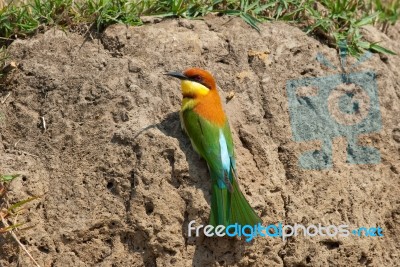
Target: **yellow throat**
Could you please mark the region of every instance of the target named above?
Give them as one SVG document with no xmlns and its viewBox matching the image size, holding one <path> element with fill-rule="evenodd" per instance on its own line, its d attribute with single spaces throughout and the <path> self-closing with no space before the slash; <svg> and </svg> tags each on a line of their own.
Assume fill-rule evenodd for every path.
<svg viewBox="0 0 400 267">
<path fill-rule="evenodd" d="M 210 90 L 205 86 L 197 82 L 192 81 L 188 80 L 182 80 L 181 83 L 181 87 L 182 93 L 184 97 L 189 96 L 193 96 L 191 97 L 198 96 L 203 96 L 207 95 Z"/>
</svg>

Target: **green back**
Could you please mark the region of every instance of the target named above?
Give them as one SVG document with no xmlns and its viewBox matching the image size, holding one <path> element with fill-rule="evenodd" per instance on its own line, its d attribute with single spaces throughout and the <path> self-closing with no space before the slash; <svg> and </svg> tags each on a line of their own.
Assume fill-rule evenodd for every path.
<svg viewBox="0 0 400 267">
<path fill-rule="evenodd" d="M 191 140 L 193 146 L 198 153 L 207 161 L 212 181 L 212 193 L 210 219 L 210 224 L 215 226 L 218 225 L 227 225 L 237 223 L 244 225 L 254 225 L 262 221 L 249 204 L 242 193 L 237 182 L 237 179 L 233 146 L 233 142 L 228 121 L 221 127 L 203 118 L 191 109 L 187 109 L 181 112 L 181 117 L 184 128 Z M 230 164 L 224 168 L 221 156 L 220 136 L 221 130 L 227 146 L 229 160 Z"/>
<path fill-rule="evenodd" d="M 221 127 L 203 118 L 193 110 L 187 109 L 181 114 L 185 130 L 190 138 L 195 149 L 207 162 L 211 173 L 219 173 L 222 175 L 224 170 L 222 164 L 220 143 L 219 141 L 220 131 L 221 129 L 226 141 L 229 156 L 234 168 L 235 168 L 234 163 L 235 165 L 233 142 L 229 125 L 228 120 L 226 120 L 225 124 Z"/>
</svg>

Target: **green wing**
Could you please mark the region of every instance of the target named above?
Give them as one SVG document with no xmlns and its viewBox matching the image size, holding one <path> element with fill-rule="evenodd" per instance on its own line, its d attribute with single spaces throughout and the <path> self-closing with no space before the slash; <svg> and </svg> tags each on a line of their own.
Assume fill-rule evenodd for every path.
<svg viewBox="0 0 400 267">
<path fill-rule="evenodd" d="M 212 193 L 210 219 L 210 225 L 227 225 L 237 223 L 244 225 L 254 225 L 262 221 L 249 204 L 240 190 L 237 179 L 232 137 L 228 121 L 227 120 L 222 128 L 204 119 L 192 110 L 188 109 L 181 112 L 181 119 L 185 130 L 190 138 L 193 146 L 198 153 L 207 161 L 212 181 Z"/>
<path fill-rule="evenodd" d="M 222 128 L 208 121 L 192 110 L 184 110 L 181 115 L 185 130 L 190 138 L 191 142 L 197 153 L 199 153 L 207 162 L 211 172 L 218 174 L 219 178 L 223 180 L 218 183 L 223 187 L 223 182 L 224 171 L 229 172 L 232 166 L 235 168 L 233 142 L 228 121 L 227 120 Z M 221 154 L 220 135 L 221 131 L 226 143 L 228 158 L 223 158 L 225 154 Z M 231 163 L 231 166 L 223 166 L 223 160 Z M 217 178 L 216 176 L 211 178 Z"/>
</svg>

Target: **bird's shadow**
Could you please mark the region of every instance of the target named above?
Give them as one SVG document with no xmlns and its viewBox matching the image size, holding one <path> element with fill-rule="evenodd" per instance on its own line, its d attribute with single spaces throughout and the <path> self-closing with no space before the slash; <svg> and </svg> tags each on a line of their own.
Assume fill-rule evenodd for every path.
<svg viewBox="0 0 400 267">
<path fill-rule="evenodd" d="M 245 242 L 236 238 L 220 237 L 206 237 L 201 233 L 199 237 L 193 237 L 194 231 L 192 233 L 192 237 L 188 237 L 188 223 L 189 225 L 188 211 L 185 211 L 185 216 L 182 228 L 182 234 L 185 240 L 186 246 L 195 246 L 195 252 L 193 257 L 192 266 L 205 266 L 217 263 L 221 265 L 229 265 L 237 263 L 241 258 L 244 252 Z M 179 146 L 185 155 L 189 168 L 189 179 L 185 180 L 187 185 L 201 189 L 207 202 L 210 207 L 211 199 L 211 182 L 206 162 L 195 152 L 189 139 L 182 130 L 180 125 L 179 112 L 172 112 L 165 116 L 162 121 L 155 125 L 159 130 L 167 136 L 177 139 L 179 142 Z M 208 217 L 200 223 L 197 217 L 196 222 L 204 225 L 208 225 Z M 177 182 L 176 177 L 171 180 Z M 178 186 L 181 186 L 178 181 Z"/>
<path fill-rule="evenodd" d="M 174 174 L 174 170 L 172 171 L 173 175 L 172 180 L 173 185 L 177 188 L 179 188 L 183 182 L 181 178 L 185 179 L 185 184 L 201 189 L 208 204 L 210 204 L 211 198 L 210 192 L 211 186 L 207 165 L 204 159 L 203 159 L 196 153 L 192 147 L 190 140 L 186 135 L 181 128 L 179 116 L 179 112 L 173 112 L 165 116 L 163 120 L 159 123 L 155 125 L 159 130 L 167 136 L 177 139 L 179 142 L 179 147 L 185 155 L 188 165 L 189 177 L 176 177 L 182 175 L 178 174 Z"/>
</svg>

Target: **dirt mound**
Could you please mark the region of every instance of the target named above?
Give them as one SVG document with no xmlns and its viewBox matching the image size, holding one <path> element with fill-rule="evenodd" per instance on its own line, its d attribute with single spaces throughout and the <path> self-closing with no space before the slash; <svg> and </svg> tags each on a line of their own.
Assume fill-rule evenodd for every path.
<svg viewBox="0 0 400 267">
<path fill-rule="evenodd" d="M 376 124 L 368 124 L 357 133 L 355 146 L 348 149 L 348 139 L 340 129 L 332 140 L 331 165 L 317 170 L 310 165 L 298 165 L 305 151 L 321 147 L 322 140 L 296 142 L 290 109 L 297 103 L 289 99 L 287 81 L 336 75 L 339 71 L 317 61 L 316 56 L 320 53 L 335 66 L 340 66 L 337 50 L 327 47 L 298 29 L 282 23 L 262 24 L 260 34 L 238 19 L 211 17 L 203 20 L 168 20 L 139 27 L 110 26 L 98 40 L 54 29 L 27 40 L 17 40 L 9 48 L 10 58 L 19 64 L 19 68 L 9 74 L 1 91 L 3 98 L 10 93 L 4 104 L 0 104 L 0 151 L 1 155 L 0 170 L 4 173 L 22 173 L 23 177 L 12 182 L 10 196 L 12 202 L 34 195 L 44 195 L 32 204 L 25 218 L 34 228 L 19 233 L 23 242 L 42 266 L 269 266 L 396 266 L 400 260 L 400 207 L 399 203 L 400 187 L 400 60 L 398 56 L 381 57 L 377 54 L 354 68 L 354 72 L 373 71 L 377 84 L 369 90 L 377 90 L 378 109 L 374 111 Z M 162 74 L 167 71 L 185 69 L 193 66 L 205 68 L 215 75 L 223 99 L 233 92 L 233 99 L 224 104 L 233 132 L 241 187 L 250 203 L 261 216 L 265 224 L 347 224 L 352 227 L 381 227 L 385 237 L 293 237 L 284 242 L 281 238 L 259 237 L 248 243 L 237 238 L 188 237 L 187 224 L 194 219 L 197 225 L 208 223 L 210 200 L 210 183 L 206 165 L 193 150 L 189 141 L 180 129 L 178 111 L 180 107 L 181 95 L 178 82 Z M 0 238 L 0 266 L 33 266 L 28 258 L 8 236 Z M 393 28 L 391 38 L 367 27 L 368 38 L 377 39 L 390 49 L 400 52 L 398 28 Z M 348 164 L 346 160 L 359 160 L 357 153 L 372 155 L 379 153 L 374 164 Z M 313 114 L 325 119 L 310 103 Z M 323 160 L 329 165 L 329 152 L 325 151 Z M 356 144 L 362 144 L 376 150 L 364 150 Z M 299 137 L 307 135 L 307 130 L 298 130 Z M 319 132 L 327 130 L 327 125 L 320 125 Z M 348 65 L 355 63 L 356 59 L 348 58 Z"/>
</svg>

